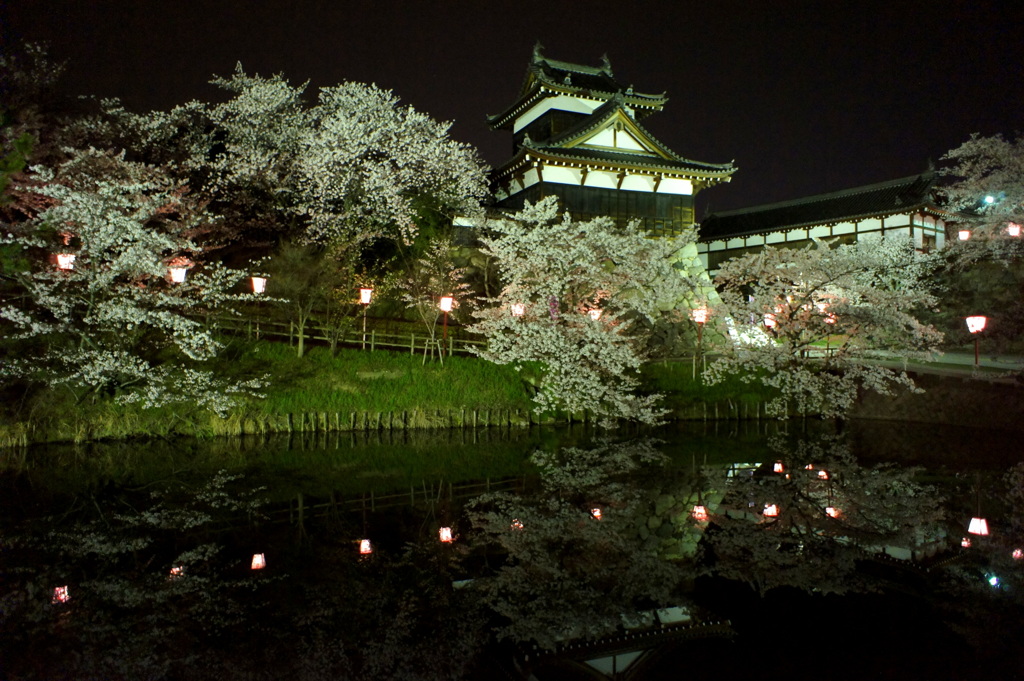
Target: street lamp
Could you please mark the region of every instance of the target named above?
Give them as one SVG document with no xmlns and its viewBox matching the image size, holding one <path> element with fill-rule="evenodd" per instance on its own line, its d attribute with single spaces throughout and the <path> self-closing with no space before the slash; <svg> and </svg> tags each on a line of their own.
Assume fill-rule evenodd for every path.
<svg viewBox="0 0 1024 681">
<path fill-rule="evenodd" d="M 975 368 L 979 368 L 979 335 L 985 328 L 987 320 L 986 316 L 977 315 L 966 317 L 966 323 L 969 331 L 975 338 Z"/>
<path fill-rule="evenodd" d="M 439 309 L 444 312 L 443 333 L 443 340 L 446 341 L 447 337 L 447 321 L 449 312 L 452 310 L 453 302 L 453 296 L 442 296 L 439 301 Z"/>
<path fill-rule="evenodd" d="M 360 304 L 362 304 L 364 308 L 363 315 L 363 324 L 362 347 L 365 351 L 366 341 L 367 309 L 371 301 L 373 290 L 372 288 L 359 288 L 360 296 Z"/>
</svg>

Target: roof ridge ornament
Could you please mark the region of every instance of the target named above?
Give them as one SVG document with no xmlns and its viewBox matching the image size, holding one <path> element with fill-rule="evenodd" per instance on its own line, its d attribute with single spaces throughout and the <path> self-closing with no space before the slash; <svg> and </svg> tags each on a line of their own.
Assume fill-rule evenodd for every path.
<svg viewBox="0 0 1024 681">
<path fill-rule="evenodd" d="M 614 76 L 612 69 L 609 58 L 607 53 L 604 53 L 601 57 L 602 66 L 601 70 L 605 72 L 610 76 Z"/>
<path fill-rule="evenodd" d="M 534 45 L 532 59 L 534 63 L 539 62 L 544 60 L 541 52 L 544 48 L 539 39 L 538 39 Z"/>
</svg>

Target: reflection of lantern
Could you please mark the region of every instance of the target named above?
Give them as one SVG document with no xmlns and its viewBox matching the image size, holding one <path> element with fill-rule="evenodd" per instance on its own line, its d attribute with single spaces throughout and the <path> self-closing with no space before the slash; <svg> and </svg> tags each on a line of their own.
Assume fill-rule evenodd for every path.
<svg viewBox="0 0 1024 681">
<path fill-rule="evenodd" d="M 780 461 L 776 461 L 773 466 L 773 472 L 778 473 L 780 473 L 784 471 L 784 466 L 782 462 Z"/>
<path fill-rule="evenodd" d="M 252 276 L 251 281 L 252 287 L 254 294 L 261 294 L 265 291 L 267 282 L 267 278 L 258 276 Z"/>
<path fill-rule="evenodd" d="M 823 480 L 827 480 L 829 479 L 829 475 L 827 471 L 825 470 L 820 470 L 818 473 L 818 478 Z"/>
<path fill-rule="evenodd" d="M 439 527 L 439 538 L 442 543 L 449 543 L 453 542 L 453 536 L 451 527 Z"/>
<path fill-rule="evenodd" d="M 961 547 L 964 548 L 970 548 L 972 543 L 970 538 L 968 537 L 963 537 L 961 541 Z"/>
<path fill-rule="evenodd" d="M 440 310 L 446 313 L 452 311 L 453 301 L 453 297 L 449 296 L 444 296 L 440 298 L 439 305 Z"/>
<path fill-rule="evenodd" d="M 986 519 L 978 517 L 973 517 L 970 521 L 968 529 L 968 533 L 983 536 L 988 535 L 989 533 Z"/>
<path fill-rule="evenodd" d="M 1012 558 L 1015 560 L 1019 560 L 1024 559 L 1024 551 L 1020 548 L 1015 548 L 1012 553 Z"/>
<path fill-rule="evenodd" d="M 603 311 L 599 308 L 595 308 L 588 311 L 590 318 L 595 321 L 598 321 L 602 315 Z"/>
<path fill-rule="evenodd" d="M 64 253 L 56 254 L 57 266 L 59 270 L 73 270 L 76 257 L 74 254 Z"/>
<path fill-rule="evenodd" d="M 830 506 L 825 509 L 825 514 L 832 518 L 839 518 L 841 514 L 841 511 L 834 507 Z"/>
<path fill-rule="evenodd" d="M 522 530 L 524 526 L 522 522 L 518 519 L 513 519 L 510 525 L 511 529 L 516 530 Z"/>
<path fill-rule="evenodd" d="M 66 603 L 70 599 L 69 592 L 69 587 L 65 585 L 66 586 L 55 587 L 53 591 L 52 603 Z"/>
<path fill-rule="evenodd" d="M 513 303 L 510 307 L 512 316 L 517 317 L 522 317 L 525 313 L 525 305 L 522 303 Z"/>
<path fill-rule="evenodd" d="M 958 239 L 961 241 L 966 241 L 970 239 L 971 235 L 970 230 L 958 230 Z"/>
<path fill-rule="evenodd" d="M 253 555 L 251 563 L 251 570 L 260 570 L 266 568 L 266 563 L 265 556 L 263 553 L 259 553 Z"/>
<path fill-rule="evenodd" d="M 704 522 L 708 521 L 709 517 L 708 511 L 704 505 L 699 504 L 694 506 L 691 512 L 692 517 L 699 522 Z"/>
<path fill-rule="evenodd" d="M 359 551 L 361 555 L 367 555 L 372 554 L 373 550 L 370 539 L 361 539 L 359 543 Z"/>
<path fill-rule="evenodd" d="M 591 509 L 591 515 L 594 519 L 599 520 L 602 518 L 602 512 L 600 508 L 595 508 Z"/>
<path fill-rule="evenodd" d="M 372 288 L 359 288 L 360 298 L 360 304 L 369 305 L 371 301 L 373 290 Z"/>
<path fill-rule="evenodd" d="M 766 517 L 777 517 L 779 514 L 778 508 L 776 504 L 766 504 L 764 508 L 763 515 Z"/>
</svg>

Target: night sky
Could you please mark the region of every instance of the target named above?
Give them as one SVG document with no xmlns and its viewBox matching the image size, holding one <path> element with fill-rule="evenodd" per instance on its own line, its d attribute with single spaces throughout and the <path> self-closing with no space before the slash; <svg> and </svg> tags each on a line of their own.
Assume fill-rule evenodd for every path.
<svg viewBox="0 0 1024 681">
<path fill-rule="evenodd" d="M 453 138 L 475 145 L 489 164 L 498 165 L 510 152 L 510 135 L 487 130 L 485 115 L 500 112 L 517 96 L 535 41 L 542 41 L 545 57 L 596 65 L 607 52 L 618 80 L 643 92 L 667 92 L 670 100 L 664 111 L 644 120 L 644 125 L 678 154 L 704 162 L 735 162 L 739 169 L 732 183 L 701 193 L 698 212 L 745 207 L 920 173 L 974 132 L 1012 134 L 1021 128 L 1024 3 L 893 0 L 886 2 L 669 1 L 665 2 L 431 0 L 419 2 L 233 0 L 215 1 L 0 0 L 3 49 L 21 39 L 48 42 L 52 56 L 68 62 L 68 92 L 120 98 L 132 109 L 168 108 L 194 98 L 209 99 L 219 96 L 207 82 L 213 74 L 229 75 L 238 60 L 249 73 L 282 73 L 295 84 L 310 79 L 312 88 L 348 80 L 376 82 L 437 119 L 454 121 Z"/>
</svg>

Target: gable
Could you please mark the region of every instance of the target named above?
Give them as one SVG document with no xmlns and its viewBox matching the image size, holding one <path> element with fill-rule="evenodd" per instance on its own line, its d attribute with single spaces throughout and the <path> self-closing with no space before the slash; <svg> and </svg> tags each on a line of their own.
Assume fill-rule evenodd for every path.
<svg viewBox="0 0 1024 681">
<path fill-rule="evenodd" d="M 668 159 L 672 156 L 655 140 L 644 133 L 625 115 L 621 113 L 610 117 L 600 125 L 593 127 L 574 139 L 566 140 L 560 145 L 564 148 L 591 149 L 606 151 L 616 151 L 633 154 L 639 154 Z"/>
</svg>

